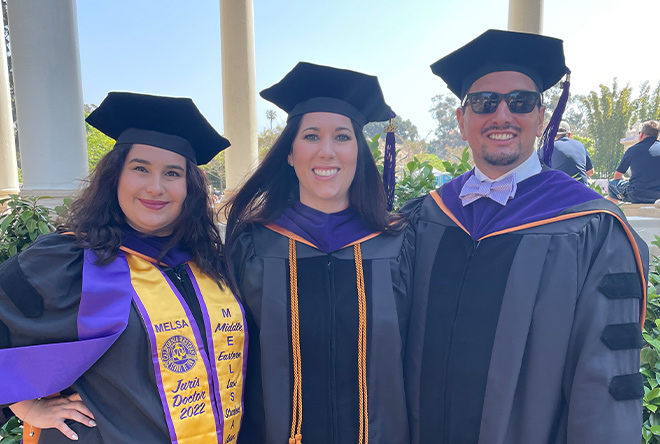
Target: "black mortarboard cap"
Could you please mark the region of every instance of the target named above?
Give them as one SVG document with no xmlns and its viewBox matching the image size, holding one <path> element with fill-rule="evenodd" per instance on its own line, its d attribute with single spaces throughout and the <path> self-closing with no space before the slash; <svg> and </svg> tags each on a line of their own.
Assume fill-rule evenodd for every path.
<svg viewBox="0 0 660 444">
<path fill-rule="evenodd" d="M 204 117 L 190 98 L 181 98 L 149 95 L 126 92 L 110 92 L 100 105 L 86 119 L 87 123 L 113 139 L 119 144 L 125 143 L 150 145 L 177 153 L 200 165 L 205 164 L 221 151 L 230 146 L 230 142 L 219 134 Z"/>
<path fill-rule="evenodd" d="M 565 61 L 562 41 L 558 39 L 535 34 L 496 30 L 488 30 L 461 48 L 442 58 L 430 66 L 432 71 L 446 82 L 449 89 L 461 99 L 465 96 L 470 86 L 479 78 L 491 72 L 508 71 L 515 71 L 523 73 L 531 78 L 542 92 L 556 84 L 566 73 Z"/>
<path fill-rule="evenodd" d="M 299 62 L 280 82 L 260 92 L 261 97 L 273 103 L 289 114 L 287 119 L 311 112 L 331 112 L 347 116 L 361 126 L 369 122 L 375 122 L 388 120 L 393 117 L 391 109 L 385 102 L 377 77 L 353 71 L 303 62 Z"/>
</svg>

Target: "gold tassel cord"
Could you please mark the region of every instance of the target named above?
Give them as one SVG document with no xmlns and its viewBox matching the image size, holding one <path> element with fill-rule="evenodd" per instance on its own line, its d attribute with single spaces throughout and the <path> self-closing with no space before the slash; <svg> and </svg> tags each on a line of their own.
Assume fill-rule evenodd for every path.
<svg viewBox="0 0 660 444">
<path fill-rule="evenodd" d="M 359 439 L 359 444 L 368 444 L 368 409 L 366 352 L 367 346 L 367 314 L 366 297 L 360 243 L 354 246 L 354 253 L 356 269 L 359 312 L 358 349 L 358 364 L 360 420 Z"/>
<path fill-rule="evenodd" d="M 301 359 L 299 328 L 298 295 L 297 284 L 297 270 L 296 247 L 295 240 L 289 238 L 289 256 L 291 299 L 290 305 L 291 315 L 291 322 L 292 350 L 294 370 L 294 384 L 292 406 L 292 417 L 291 430 L 289 444 L 302 444 L 302 438 L 301 432 L 302 422 L 302 382 Z"/>
<path fill-rule="evenodd" d="M 289 255 L 291 302 L 291 334 L 294 375 L 294 382 L 292 406 L 292 420 L 289 444 L 302 444 L 301 430 L 302 424 L 302 378 L 298 304 L 296 247 L 295 240 L 289 238 Z M 359 444 L 368 444 L 368 405 L 367 382 L 367 308 L 361 250 L 360 245 L 356 243 L 354 250 L 357 282 L 359 317 L 358 336 L 358 374 L 360 423 L 359 430 Z"/>
</svg>

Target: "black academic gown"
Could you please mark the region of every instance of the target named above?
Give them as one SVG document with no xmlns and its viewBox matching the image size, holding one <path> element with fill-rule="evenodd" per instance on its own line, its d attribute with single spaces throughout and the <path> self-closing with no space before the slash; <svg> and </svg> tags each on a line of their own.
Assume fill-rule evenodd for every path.
<svg viewBox="0 0 660 444">
<path fill-rule="evenodd" d="M 302 371 L 302 443 L 343 444 L 358 441 L 359 416 L 358 373 L 358 301 L 353 247 L 346 247 L 329 255 L 298 241 L 297 246 L 298 290 Z M 262 226 L 245 229 L 232 245 L 232 260 L 246 314 L 250 336 L 243 423 L 238 439 L 239 444 L 279 444 L 288 442 L 292 418 L 292 390 L 293 384 L 288 247 L 289 238 Z M 361 243 L 367 306 L 367 375 L 369 430 L 369 442 L 407 444 L 409 440 L 403 378 L 404 346 L 409 318 L 411 266 L 409 251 L 413 243 L 412 230 L 394 236 L 380 235 Z"/>
<path fill-rule="evenodd" d="M 640 307 L 644 305 L 642 275 L 649 263 L 646 245 L 629 232 L 619 209 L 602 198 L 564 210 L 565 220 L 542 221 L 530 227 L 475 240 L 459 227 L 430 195 L 408 209 L 417 233 L 413 305 L 407 346 L 406 381 L 413 444 L 520 444 L 527 443 L 562 444 L 634 444 L 640 441 L 642 378 L 639 373 Z M 639 267 L 637 246 L 644 264 Z"/>
<path fill-rule="evenodd" d="M 83 250 L 74 245 L 75 237 L 70 235 L 53 234 L 39 237 L 31 247 L 0 266 L 0 348 L 13 347 L 78 340 L 77 316 L 82 286 Z M 146 444 L 171 444 L 163 409 L 156 383 L 149 341 L 138 311 L 132 304 L 126 329 L 100 359 L 74 383 L 71 389 L 80 394 L 85 404 L 94 414 L 97 426 L 90 428 L 72 420 L 66 423 L 79 435 L 79 442 L 87 444 Z M 172 268 L 165 271 L 188 303 L 196 319 L 202 319 L 199 306 L 186 273 L 179 273 L 186 282 L 176 279 Z M 49 444 L 70 444 L 71 440 L 55 429 L 44 429 L 38 442 Z M 49 378 L 48 368 L 43 368 L 43 378 Z"/>
</svg>

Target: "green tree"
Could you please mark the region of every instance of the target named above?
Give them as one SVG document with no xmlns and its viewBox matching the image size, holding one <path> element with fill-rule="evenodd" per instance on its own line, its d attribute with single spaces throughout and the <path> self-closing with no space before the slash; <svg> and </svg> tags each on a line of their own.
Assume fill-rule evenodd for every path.
<svg viewBox="0 0 660 444">
<path fill-rule="evenodd" d="M 421 162 L 426 162 L 430 164 L 433 168 L 439 171 L 446 171 L 443 163 L 443 159 L 441 159 L 433 153 L 425 152 L 417 156 Z"/>
<path fill-rule="evenodd" d="M 649 82 L 645 81 L 640 87 L 640 91 L 639 96 L 635 103 L 635 109 L 633 114 L 632 121 L 641 123 L 650 120 L 656 120 L 660 119 L 660 81 L 656 86 L 652 92 Z"/>
<path fill-rule="evenodd" d="M 277 117 L 277 112 L 274 110 L 271 109 L 266 111 L 266 117 L 270 122 L 270 127 L 271 131 L 273 127 L 273 119 L 274 121 Z"/>
<path fill-rule="evenodd" d="M 280 125 L 277 125 L 274 129 L 270 128 L 266 128 L 258 134 L 258 148 L 259 160 L 262 161 L 268 151 L 279 137 L 282 132 L 284 128 Z"/>
<path fill-rule="evenodd" d="M 209 183 L 212 187 L 218 190 L 224 190 L 226 186 L 225 179 L 225 151 L 223 151 L 217 155 L 209 162 L 205 165 L 199 166 L 204 172 Z"/>
<path fill-rule="evenodd" d="M 408 119 L 404 119 L 400 116 L 396 116 L 393 120 L 393 124 L 397 126 L 395 133 L 396 137 L 396 143 L 402 143 L 406 141 L 415 142 L 421 140 L 416 126 Z M 373 139 L 378 134 L 382 133 L 386 125 L 390 123 L 388 120 L 383 122 L 370 122 L 363 127 L 363 132 L 368 139 Z"/>
<path fill-rule="evenodd" d="M 463 148 L 465 144 L 461 136 L 456 115 L 456 110 L 460 104 L 457 98 L 450 94 L 445 95 L 437 95 L 432 98 L 432 106 L 429 111 L 434 119 L 436 120 L 437 126 L 434 132 L 434 138 L 430 142 L 430 151 L 440 157 L 446 157 L 448 149 Z"/>
<path fill-rule="evenodd" d="M 600 84 L 600 94 L 592 91 L 582 99 L 583 107 L 588 128 L 588 135 L 594 139 L 594 154 L 592 158 L 595 170 L 599 172 L 600 177 L 610 177 L 614 172 L 623 154 L 623 147 L 620 142 L 621 138 L 625 136 L 626 131 L 629 127 L 632 115 L 635 109 L 635 105 L 632 98 L 632 89 L 627 85 L 620 89 L 616 77 L 611 88 Z"/>
<path fill-rule="evenodd" d="M 88 159 L 88 163 L 89 171 L 91 172 L 102 157 L 113 148 L 115 141 L 88 124 L 85 122 Z M 88 105 L 85 105 L 86 110 L 85 117 L 89 115 L 90 111 L 87 111 Z"/>
<path fill-rule="evenodd" d="M 586 124 L 583 111 L 581 109 L 581 104 L 583 96 L 570 94 L 562 118 L 562 119 L 568 122 L 571 128 L 571 132 L 574 134 L 584 135 L 586 131 Z M 544 122 L 544 127 L 548 124 L 550 119 L 556 108 L 563 90 L 560 82 L 543 93 L 543 103 L 546 108 Z"/>
<path fill-rule="evenodd" d="M 576 140 L 582 143 L 585 147 L 591 158 L 592 157 L 593 159 L 594 153 L 594 141 L 592 138 L 579 136 L 580 135 L 573 135 L 572 133 L 571 138 Z"/>
</svg>

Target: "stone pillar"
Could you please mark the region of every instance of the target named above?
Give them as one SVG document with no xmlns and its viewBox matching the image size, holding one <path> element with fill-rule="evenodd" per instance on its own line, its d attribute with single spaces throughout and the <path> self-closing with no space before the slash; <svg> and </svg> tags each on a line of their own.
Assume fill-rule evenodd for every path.
<svg viewBox="0 0 660 444">
<path fill-rule="evenodd" d="M 543 0 L 509 0 L 508 30 L 513 31 L 542 34 L 543 15 Z"/>
<path fill-rule="evenodd" d="M 225 153 L 226 188 L 224 201 L 235 191 L 258 164 L 258 142 L 256 108 L 255 63 L 253 5 L 252 0 L 220 0 L 223 102 L 224 134 L 233 144 Z"/>
<path fill-rule="evenodd" d="M 15 141 L 13 125 L 7 57 L 5 41 L 3 36 L 1 40 L 0 49 L 0 199 L 5 197 L 10 194 L 18 194 L 19 190 Z"/>
<path fill-rule="evenodd" d="M 87 155 L 78 41 L 76 0 L 8 0 L 8 11 L 19 141 L 23 179 L 21 194 L 54 197 L 55 201 L 46 204 L 56 204 L 58 200 L 75 194 L 80 185 L 80 180 L 87 175 Z"/>
</svg>

